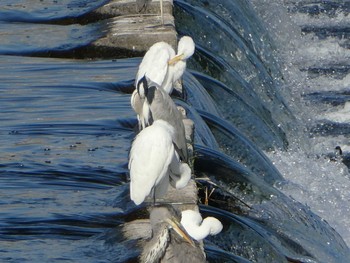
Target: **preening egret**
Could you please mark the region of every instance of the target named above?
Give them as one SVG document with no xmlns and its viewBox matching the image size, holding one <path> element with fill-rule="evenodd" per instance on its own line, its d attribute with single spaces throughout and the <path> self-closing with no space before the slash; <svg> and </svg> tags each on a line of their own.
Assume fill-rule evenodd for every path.
<svg viewBox="0 0 350 263">
<path fill-rule="evenodd" d="M 171 94 L 175 82 L 181 78 L 186 68 L 186 60 L 194 54 L 195 45 L 191 37 L 185 36 L 180 39 L 178 46 L 178 51 L 176 56 L 174 50 L 168 43 L 162 42 L 158 42 L 151 46 L 143 58 L 139 66 L 135 81 L 135 86 L 136 88 L 131 97 L 131 104 L 134 110 L 137 114 L 137 117 L 139 121 L 139 129 L 142 125 L 141 121 L 142 117 L 142 106 L 144 101 L 138 93 L 138 87 L 143 84 L 139 81 L 145 76 L 163 89 L 169 94 Z"/>
<path fill-rule="evenodd" d="M 183 116 L 170 96 L 161 88 L 155 83 L 154 83 L 145 76 L 145 77 L 140 80 L 141 83 L 139 92 L 141 99 L 144 93 L 145 95 L 145 99 L 141 116 L 141 122 L 145 124 L 146 126 L 151 125 L 153 121 L 159 120 L 163 120 L 170 124 L 174 129 L 174 142 L 176 150 L 184 162 L 187 162 L 188 158 L 187 146 L 186 141 L 185 133 L 185 129 L 183 121 Z"/>
<path fill-rule="evenodd" d="M 143 250 L 140 259 L 141 262 L 184 262 L 199 263 L 205 262 L 205 255 L 203 250 L 196 244 L 192 240 L 184 230 L 179 222 L 179 215 L 175 209 L 169 205 L 165 205 L 167 206 L 153 207 L 150 214 L 150 220 L 152 228 L 152 239 L 148 241 Z"/>
<path fill-rule="evenodd" d="M 157 42 L 150 47 L 144 56 L 139 66 L 138 71 L 136 75 L 135 82 L 135 87 L 136 87 L 141 78 L 145 76 L 145 75 L 149 78 L 155 83 L 161 86 L 168 72 L 168 63 L 171 58 L 175 57 L 175 52 L 173 48 L 169 44 L 165 42 Z"/>
<path fill-rule="evenodd" d="M 190 236 L 194 239 L 198 241 L 199 241 L 205 238 L 209 235 L 215 235 L 221 232 L 223 227 L 222 223 L 217 219 L 213 217 L 208 217 L 203 220 L 200 213 L 196 211 L 192 210 L 184 210 L 186 211 L 182 211 L 182 215 L 181 222 L 182 225 Z"/>
<path fill-rule="evenodd" d="M 174 50 L 168 43 L 164 42 L 158 42 L 151 46 L 143 58 L 139 66 L 135 81 L 135 87 L 136 87 L 141 78 L 145 76 L 160 86 L 169 94 L 172 92 L 174 83 L 181 78 L 186 68 L 186 63 L 187 59 L 193 55 L 195 48 L 195 44 L 191 37 L 185 36 L 179 40 L 178 45 L 178 51 L 176 55 Z"/>
<path fill-rule="evenodd" d="M 132 144 L 129 157 L 130 183 L 130 196 L 136 205 L 141 204 L 150 193 L 155 199 L 161 197 L 166 194 L 168 188 L 170 177 L 175 180 L 174 176 L 175 174 L 181 183 L 177 184 L 175 183 L 171 184 L 179 188 L 184 187 L 190 178 L 191 174 L 191 170 L 187 163 L 181 163 L 178 155 L 175 149 L 173 142 L 175 134 L 175 128 L 164 120 L 156 120 L 152 125 L 142 130 L 136 137 Z"/>
<path fill-rule="evenodd" d="M 137 117 L 139 121 L 139 127 L 145 128 L 144 127 L 141 122 L 142 118 L 142 109 L 144 101 L 144 95 L 139 94 L 140 86 L 144 84 L 140 81 L 145 75 L 155 83 L 160 86 L 161 86 L 165 79 L 168 74 L 168 62 L 171 58 L 175 56 L 175 52 L 171 46 L 167 43 L 163 42 L 158 42 L 151 46 L 144 56 L 139 66 L 138 71 L 136 75 L 135 82 L 135 89 L 131 97 L 131 105 L 134 110 L 137 114 Z M 167 83 L 171 83 L 170 81 L 166 81 Z"/>
</svg>

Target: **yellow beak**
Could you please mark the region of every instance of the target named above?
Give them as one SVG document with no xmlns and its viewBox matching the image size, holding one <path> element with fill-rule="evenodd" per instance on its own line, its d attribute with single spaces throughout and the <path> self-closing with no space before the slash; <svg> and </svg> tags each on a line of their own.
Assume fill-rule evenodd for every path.
<svg viewBox="0 0 350 263">
<path fill-rule="evenodd" d="M 169 219 L 168 217 L 167 221 L 169 224 L 180 237 L 181 237 L 194 247 L 195 247 L 195 244 L 191 237 L 187 234 L 186 230 L 184 230 L 180 223 L 175 219 Z"/>
<path fill-rule="evenodd" d="M 183 54 L 179 54 L 181 55 L 178 55 L 174 57 L 168 61 L 168 65 L 172 65 L 171 66 L 175 65 L 175 64 L 183 59 Z"/>
</svg>

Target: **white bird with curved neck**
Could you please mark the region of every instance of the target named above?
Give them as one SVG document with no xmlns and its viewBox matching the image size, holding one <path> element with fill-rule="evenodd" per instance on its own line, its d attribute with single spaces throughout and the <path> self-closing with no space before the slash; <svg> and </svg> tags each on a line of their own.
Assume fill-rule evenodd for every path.
<svg viewBox="0 0 350 263">
<path fill-rule="evenodd" d="M 190 236 L 194 239 L 198 241 L 205 239 L 208 235 L 215 235 L 221 232 L 223 228 L 223 226 L 221 222 L 217 219 L 213 217 L 207 217 L 203 220 L 201 215 L 199 212 L 192 210 L 183 210 L 182 213 L 181 223 L 182 225 Z"/>
</svg>

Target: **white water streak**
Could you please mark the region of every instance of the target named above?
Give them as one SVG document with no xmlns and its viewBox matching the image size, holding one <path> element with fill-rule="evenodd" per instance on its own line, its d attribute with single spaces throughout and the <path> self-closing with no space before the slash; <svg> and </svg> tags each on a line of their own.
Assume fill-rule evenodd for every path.
<svg viewBox="0 0 350 263">
<path fill-rule="evenodd" d="M 321 119 L 330 119 L 341 122 L 348 122 L 348 119 L 344 119 L 348 108 L 343 106 L 334 107 L 329 104 L 314 104 L 303 100 L 301 96 L 315 91 L 340 91 L 350 87 L 350 75 L 343 76 L 343 78 L 336 78 L 324 74 L 312 78 L 305 72 L 298 71 L 309 67 L 326 68 L 332 65 L 349 65 L 350 57 L 350 50 L 342 46 L 346 40 L 335 37 L 319 38 L 314 34 L 302 34 L 300 26 L 337 27 L 348 26 L 350 22 L 341 11 L 333 17 L 322 15 L 315 17 L 300 13 L 291 14 L 286 11 L 286 5 L 290 6 L 295 1 L 251 0 L 277 41 L 279 59 L 284 63 L 284 73 L 293 97 L 289 98 L 291 104 L 295 101 L 301 101 L 294 113 L 303 125 L 304 132 L 303 136 L 307 143 L 299 143 L 304 141 L 295 141 L 288 152 L 281 152 L 267 153 L 287 181 L 277 186 L 281 191 L 298 201 L 309 206 L 313 212 L 325 219 L 343 238 L 350 247 L 350 176 L 347 167 L 339 161 L 331 161 L 325 154 L 334 151 L 335 146 L 340 145 L 344 148 L 349 147 L 350 139 L 343 136 L 314 137 L 310 139 L 307 129 Z"/>
</svg>

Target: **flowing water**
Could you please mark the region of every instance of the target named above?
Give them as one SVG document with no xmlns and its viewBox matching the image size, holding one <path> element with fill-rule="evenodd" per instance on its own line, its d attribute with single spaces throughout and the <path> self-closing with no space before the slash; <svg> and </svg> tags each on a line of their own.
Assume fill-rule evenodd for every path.
<svg viewBox="0 0 350 263">
<path fill-rule="evenodd" d="M 200 200 L 204 188 L 215 189 L 209 200 L 209 206 L 201 205 L 202 215 L 215 215 L 225 225 L 222 233 L 204 242 L 209 262 L 350 262 L 349 199 L 350 178 L 346 165 L 349 128 L 347 113 L 348 107 L 348 39 L 347 29 L 348 2 L 306 1 L 227 1 L 178 0 L 174 2 L 177 29 L 180 35 L 191 35 L 196 43 L 196 54 L 190 59 L 188 72 L 184 75 L 185 101 L 175 101 L 186 108 L 189 116 L 195 123 L 195 173 L 200 178 L 209 177 L 211 181 L 198 179 Z M 101 36 L 107 26 L 103 21 L 81 23 L 83 17 L 107 1 L 40 1 L 27 5 L 25 1 L 5 2 L 0 13 L 0 120 L 0 262 L 133 262 L 140 252 L 134 240 L 126 240 L 121 233 L 123 223 L 144 216 L 145 210 L 134 205 L 129 198 L 127 161 L 130 144 L 135 135 L 136 118 L 129 104 L 135 74 L 141 58 L 117 59 L 82 59 L 73 59 L 80 48 Z M 336 154 L 334 148 L 339 145 L 344 150 L 342 155 Z"/>
</svg>

